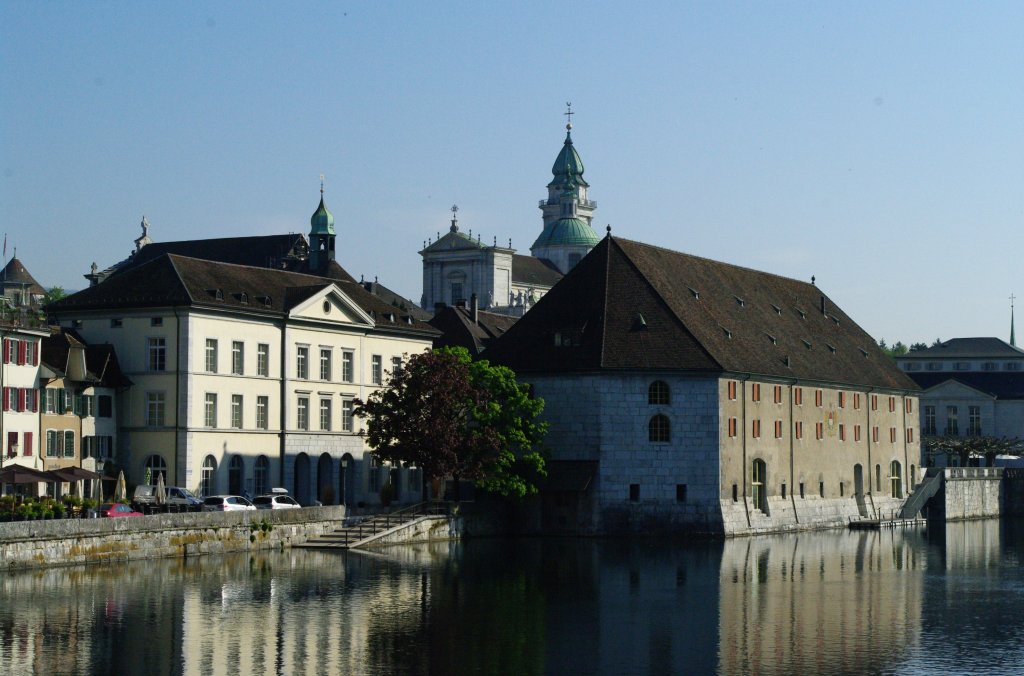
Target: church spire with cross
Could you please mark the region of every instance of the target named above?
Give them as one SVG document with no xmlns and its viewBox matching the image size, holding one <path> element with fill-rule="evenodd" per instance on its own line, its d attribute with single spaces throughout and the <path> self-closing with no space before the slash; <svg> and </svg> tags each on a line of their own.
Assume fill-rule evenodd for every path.
<svg viewBox="0 0 1024 676">
<path fill-rule="evenodd" d="M 334 217 L 324 204 L 324 175 L 320 174 L 320 200 L 318 208 L 311 217 L 309 266 L 311 271 L 316 272 L 321 271 L 330 261 L 335 259 L 335 236 Z"/>
</svg>

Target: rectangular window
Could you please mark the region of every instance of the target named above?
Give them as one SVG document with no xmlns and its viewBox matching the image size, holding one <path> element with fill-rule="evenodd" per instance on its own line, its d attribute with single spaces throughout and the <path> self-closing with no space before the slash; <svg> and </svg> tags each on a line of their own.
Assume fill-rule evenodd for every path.
<svg viewBox="0 0 1024 676">
<path fill-rule="evenodd" d="M 211 373 L 217 373 L 218 359 L 218 341 L 215 339 L 206 339 L 205 344 L 205 371 Z"/>
<path fill-rule="evenodd" d="M 966 371 L 970 370 L 970 362 L 954 362 L 954 370 L 959 371 Z"/>
<path fill-rule="evenodd" d="M 954 436 L 959 434 L 958 427 L 958 411 L 957 406 L 947 406 L 947 424 L 945 430 L 945 435 L 950 436 Z"/>
<path fill-rule="evenodd" d="M 76 457 L 75 441 L 74 432 L 70 430 L 64 431 L 64 441 L 63 456 L 66 458 L 72 458 Z"/>
<path fill-rule="evenodd" d="M 342 351 L 342 381 L 346 383 L 350 383 L 354 382 L 354 352 L 350 351 Z"/>
<path fill-rule="evenodd" d="M 233 394 L 231 400 L 231 427 L 237 429 L 242 429 L 243 425 L 243 395 L 237 394 Z"/>
<path fill-rule="evenodd" d="M 819 481 L 819 495 L 821 498 L 825 498 L 824 482 Z"/>
<path fill-rule="evenodd" d="M 342 414 L 341 427 L 342 431 L 349 432 L 353 432 L 353 412 L 354 404 L 352 399 L 342 399 Z"/>
<path fill-rule="evenodd" d="M 309 350 L 308 346 L 298 346 L 296 356 L 296 377 L 299 379 L 308 379 L 309 377 L 308 361 L 309 357 Z"/>
<path fill-rule="evenodd" d="M 861 426 L 857 423 L 854 428 L 854 441 L 858 443 L 861 439 Z"/>
<path fill-rule="evenodd" d="M 309 398 L 304 396 L 297 397 L 297 412 L 296 425 L 299 430 L 309 430 Z"/>
<path fill-rule="evenodd" d="M 33 442 L 34 440 L 34 436 L 33 432 L 24 432 L 24 437 L 23 456 L 32 456 L 34 452 Z"/>
<path fill-rule="evenodd" d="M 728 437 L 737 437 L 737 417 L 728 417 Z"/>
<path fill-rule="evenodd" d="M 838 433 L 839 441 L 845 441 L 845 425 L 841 422 L 838 426 Z"/>
<path fill-rule="evenodd" d="M 320 398 L 320 429 L 323 431 L 331 431 L 332 413 L 331 398 Z"/>
<path fill-rule="evenodd" d="M 802 387 L 793 387 L 793 398 L 794 404 L 798 406 L 802 406 Z"/>
<path fill-rule="evenodd" d="M 368 464 L 368 487 L 370 492 L 375 493 L 380 490 L 380 462 L 374 455 L 370 454 Z"/>
<path fill-rule="evenodd" d="M 7 437 L 6 457 L 11 458 L 17 455 L 16 447 L 18 444 L 18 432 L 8 432 Z"/>
<path fill-rule="evenodd" d="M 375 385 L 382 385 L 383 381 L 382 364 L 382 357 L 379 355 L 373 355 L 371 359 L 371 383 Z"/>
<path fill-rule="evenodd" d="M 897 432 L 895 427 L 891 427 L 890 430 L 890 442 L 892 443 L 896 443 L 896 440 Z"/>
<path fill-rule="evenodd" d="M 896 408 L 896 401 L 895 397 L 891 396 L 889 398 L 889 412 L 895 412 Z"/>
<path fill-rule="evenodd" d="M 802 439 L 803 435 L 802 430 L 802 421 L 798 421 L 794 423 L 794 435 L 796 439 Z"/>
<path fill-rule="evenodd" d="M 805 487 L 804 482 L 800 482 L 799 485 L 799 490 L 800 498 L 803 499 L 805 498 Z"/>
<path fill-rule="evenodd" d="M 163 392 L 146 392 L 146 425 L 149 427 L 162 427 L 165 423 L 165 396 Z"/>
<path fill-rule="evenodd" d="M 879 441 L 879 427 L 875 425 L 872 429 L 872 439 L 873 443 L 878 443 Z"/>
<path fill-rule="evenodd" d="M 968 435 L 973 436 L 981 436 L 982 432 L 981 427 L 981 411 L 980 406 L 972 405 L 969 408 L 969 420 Z"/>
<path fill-rule="evenodd" d="M 676 499 L 677 503 L 685 503 L 687 500 L 687 484 L 676 484 Z"/>
<path fill-rule="evenodd" d="M 934 405 L 926 405 L 924 408 L 924 428 L 921 432 L 925 435 L 936 435 L 936 414 Z"/>
<path fill-rule="evenodd" d="M 774 424 L 775 432 L 775 438 L 782 438 L 783 426 L 783 422 L 780 420 L 776 420 Z"/>
<path fill-rule="evenodd" d="M 841 390 L 838 394 L 838 408 L 845 408 L 846 402 L 846 393 Z"/>
<path fill-rule="evenodd" d="M 913 437 L 913 429 L 911 428 L 906 428 L 906 432 L 905 436 L 906 440 L 906 443 L 910 444 L 913 443 L 914 438 Z"/>
<path fill-rule="evenodd" d="M 161 317 L 154 317 L 150 319 L 151 323 L 151 327 L 161 327 L 163 324 L 163 318 Z"/>
<path fill-rule="evenodd" d="M 59 457 L 61 454 L 63 442 L 63 437 L 59 431 L 51 430 L 47 430 L 46 435 L 46 457 L 51 458 Z"/>
<path fill-rule="evenodd" d="M 871 397 L 871 410 L 873 411 L 877 410 L 877 395 L 872 394 Z"/>
<path fill-rule="evenodd" d="M 96 417 L 96 395 L 82 395 L 81 400 L 82 417 Z"/>
<path fill-rule="evenodd" d="M 44 413 L 51 414 L 56 414 L 57 412 L 58 392 L 63 392 L 63 390 L 58 390 L 51 388 L 47 388 L 44 392 Z"/>
<path fill-rule="evenodd" d="M 909 398 L 908 398 L 906 399 L 905 400 L 905 409 L 906 413 L 913 413 L 913 399 Z"/>
<path fill-rule="evenodd" d="M 265 430 L 268 429 L 268 412 L 269 398 L 266 396 L 258 396 L 256 406 L 256 428 Z"/>
<path fill-rule="evenodd" d="M 324 381 L 330 381 L 332 378 L 332 352 L 331 348 L 320 348 L 320 379 Z"/>
<path fill-rule="evenodd" d="M 815 426 L 815 432 L 817 440 L 822 440 L 824 435 L 823 432 L 824 427 L 823 426 L 823 422 L 817 422 Z"/>
<path fill-rule="evenodd" d="M 729 400 L 736 400 L 737 385 L 736 381 L 731 380 L 727 382 L 727 394 Z"/>
<path fill-rule="evenodd" d="M 761 434 L 761 421 L 758 419 L 754 419 L 752 422 L 752 438 L 760 438 Z"/>
<path fill-rule="evenodd" d="M 640 499 L 640 484 L 630 484 L 629 489 L 629 500 L 632 502 L 638 502 Z"/>
<path fill-rule="evenodd" d="M 109 395 L 98 395 L 98 417 L 104 418 L 108 418 L 112 417 L 112 397 Z"/>
<path fill-rule="evenodd" d="M 166 338 L 147 338 L 148 371 L 166 371 Z"/>
<path fill-rule="evenodd" d="M 853 400 L 853 407 L 856 411 L 860 409 L 860 394 L 858 393 L 854 393 Z"/>
<path fill-rule="evenodd" d="M 823 390 L 819 388 L 815 390 L 815 406 L 820 408 L 823 404 Z"/>
<path fill-rule="evenodd" d="M 204 423 L 207 428 L 217 428 L 217 393 L 206 393 L 205 398 Z"/>
<path fill-rule="evenodd" d="M 754 382 L 751 386 L 751 401 L 756 402 L 760 402 L 760 384 Z"/>
<path fill-rule="evenodd" d="M 782 400 L 782 385 L 775 385 L 773 388 L 773 400 L 775 404 L 781 404 Z"/>
<path fill-rule="evenodd" d="M 236 375 L 244 375 L 244 343 L 241 341 L 232 341 L 232 373 Z"/>
<path fill-rule="evenodd" d="M 258 344 L 257 349 L 257 376 L 267 377 L 269 374 L 269 344 Z"/>
<path fill-rule="evenodd" d="M 119 318 L 114 318 L 110 320 L 110 328 L 122 328 L 123 324 L 123 320 Z"/>
<path fill-rule="evenodd" d="M 738 502 L 738 484 L 734 483 L 733 485 L 732 483 L 732 501 L 734 502 Z"/>
<path fill-rule="evenodd" d="M 401 372 L 402 366 L 402 357 L 393 357 L 391 361 L 392 369 L 392 376 L 396 376 Z"/>
</svg>

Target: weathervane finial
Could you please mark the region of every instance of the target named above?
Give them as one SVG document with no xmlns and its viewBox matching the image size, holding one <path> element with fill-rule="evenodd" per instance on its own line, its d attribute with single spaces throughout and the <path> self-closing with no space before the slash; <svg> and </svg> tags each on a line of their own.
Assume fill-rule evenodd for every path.
<svg viewBox="0 0 1024 676">
<path fill-rule="evenodd" d="M 453 204 L 452 208 L 451 206 L 452 217 L 450 229 L 451 232 L 458 232 L 457 217 L 457 213 L 459 209 L 457 205 Z"/>
<path fill-rule="evenodd" d="M 572 130 L 572 125 L 571 118 L 575 113 L 571 110 L 572 102 L 566 102 L 567 110 L 564 114 L 568 120 L 566 127 L 567 130 Z"/>
</svg>

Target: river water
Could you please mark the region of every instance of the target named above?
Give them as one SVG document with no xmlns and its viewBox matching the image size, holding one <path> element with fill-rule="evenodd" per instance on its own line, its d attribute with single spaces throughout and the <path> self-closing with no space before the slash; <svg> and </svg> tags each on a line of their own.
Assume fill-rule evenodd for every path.
<svg viewBox="0 0 1024 676">
<path fill-rule="evenodd" d="M 368 553 L 299 550 L 0 574 L 0 673 L 11 674 L 474 674 L 932 673 L 1019 674 L 1024 670 L 1024 522 L 984 521 L 937 526 L 930 529 L 865 532 L 834 531 L 710 542 L 568 539 L 481 540 L 396 547 Z"/>
</svg>

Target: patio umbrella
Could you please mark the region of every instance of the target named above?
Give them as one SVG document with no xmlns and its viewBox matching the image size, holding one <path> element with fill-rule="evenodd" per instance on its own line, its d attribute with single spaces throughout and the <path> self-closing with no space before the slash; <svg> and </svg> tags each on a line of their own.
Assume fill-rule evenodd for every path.
<svg viewBox="0 0 1024 676">
<path fill-rule="evenodd" d="M 63 481 L 73 484 L 74 488 L 73 493 L 82 498 L 82 491 L 81 482 L 86 481 L 99 479 L 100 475 L 96 473 L 80 467 L 73 466 L 54 470 L 51 472 Z"/>
<path fill-rule="evenodd" d="M 44 472 L 20 465 L 9 465 L 0 471 L 0 483 L 19 484 L 28 484 L 44 482 L 50 482 L 56 480 L 52 473 Z"/>
<path fill-rule="evenodd" d="M 127 490 L 123 470 L 119 472 L 114 494 L 114 501 L 124 501 L 127 497 Z"/>
<path fill-rule="evenodd" d="M 166 492 L 164 480 L 164 475 L 162 472 L 158 474 L 155 496 L 156 505 L 163 505 L 166 501 Z"/>
</svg>

